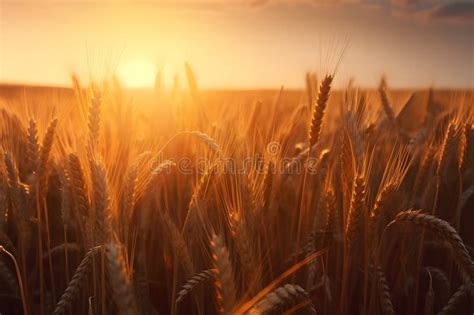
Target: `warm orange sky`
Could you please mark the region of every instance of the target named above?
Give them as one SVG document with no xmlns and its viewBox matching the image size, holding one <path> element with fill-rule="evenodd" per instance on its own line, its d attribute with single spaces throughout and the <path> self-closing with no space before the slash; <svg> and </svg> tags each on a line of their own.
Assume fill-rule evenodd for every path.
<svg viewBox="0 0 474 315">
<path fill-rule="evenodd" d="M 188 60 L 195 70 L 200 86 L 207 88 L 296 87 L 304 86 L 304 73 L 309 70 L 320 72 L 333 68 L 343 43 L 349 44 L 336 76 L 338 85 L 343 84 L 352 76 L 362 85 L 376 85 L 381 75 L 386 73 L 391 86 L 474 87 L 473 51 L 474 47 L 474 1 L 408 0 L 272 0 L 243 0 L 113 1 L 109 0 L 61 1 L 0 1 L 0 82 L 18 82 L 69 85 L 71 72 L 76 72 L 83 78 L 101 79 L 110 71 L 115 71 L 124 82 L 130 85 L 152 85 L 155 71 L 163 69 L 165 83 L 170 84 L 175 73 L 183 73 L 183 63 Z M 325 62 L 324 54 L 332 50 L 332 62 Z"/>
</svg>

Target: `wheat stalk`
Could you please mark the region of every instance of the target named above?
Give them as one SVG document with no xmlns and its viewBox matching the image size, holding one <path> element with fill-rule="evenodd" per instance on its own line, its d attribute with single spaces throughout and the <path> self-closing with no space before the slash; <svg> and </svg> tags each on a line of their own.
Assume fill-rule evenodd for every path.
<svg viewBox="0 0 474 315">
<path fill-rule="evenodd" d="M 434 315 L 434 307 L 435 293 L 433 289 L 433 279 L 430 272 L 428 270 L 429 278 L 429 282 L 428 289 L 425 296 L 425 301 L 424 314 L 427 315 Z"/>
<path fill-rule="evenodd" d="M 312 79 L 311 74 L 312 73 L 308 72 L 306 74 L 306 84 L 307 102 L 307 107 L 311 110 L 312 110 L 314 97 L 314 83 Z"/>
</svg>

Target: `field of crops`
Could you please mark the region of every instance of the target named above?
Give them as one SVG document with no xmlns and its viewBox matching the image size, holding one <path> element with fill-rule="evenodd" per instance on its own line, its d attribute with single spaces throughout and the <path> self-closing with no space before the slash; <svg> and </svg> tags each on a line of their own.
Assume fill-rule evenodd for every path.
<svg viewBox="0 0 474 315">
<path fill-rule="evenodd" d="M 382 79 L 378 90 L 359 89 L 355 81 L 340 91 L 332 88 L 333 75 L 306 74 L 307 90 L 201 91 L 192 69 L 187 65 L 185 87 L 148 90 L 127 90 L 116 80 L 84 87 L 74 76 L 70 88 L 0 86 L 0 314 L 352 314 L 472 314 L 474 309 L 473 287 L 474 221 L 474 99 L 472 91 L 444 90 L 391 91 L 390 78 Z"/>
</svg>

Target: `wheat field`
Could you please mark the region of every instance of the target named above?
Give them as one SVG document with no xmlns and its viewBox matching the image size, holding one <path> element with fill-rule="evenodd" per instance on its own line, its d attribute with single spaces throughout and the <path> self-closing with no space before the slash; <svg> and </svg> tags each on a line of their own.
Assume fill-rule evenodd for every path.
<svg viewBox="0 0 474 315">
<path fill-rule="evenodd" d="M 333 75 L 306 74 L 306 90 L 215 92 L 200 90 L 192 69 L 186 66 L 187 86 L 166 91 L 157 86 L 151 91 L 128 91 L 117 79 L 85 86 L 74 76 L 71 89 L 1 86 L 0 166 L 0 314 L 20 314 L 473 314 L 474 192 L 474 102 L 472 91 L 439 90 L 393 91 L 383 78 L 378 89 L 364 90 L 352 82 L 342 90 L 332 89 Z"/>
</svg>

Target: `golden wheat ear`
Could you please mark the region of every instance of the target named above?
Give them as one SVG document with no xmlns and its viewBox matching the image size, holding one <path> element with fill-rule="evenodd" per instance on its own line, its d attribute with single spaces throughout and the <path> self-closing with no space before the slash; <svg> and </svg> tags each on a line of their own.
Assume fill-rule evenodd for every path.
<svg viewBox="0 0 474 315">
<path fill-rule="evenodd" d="M 38 133 L 37 124 L 35 120 L 34 119 L 30 119 L 29 124 L 28 131 L 28 157 L 27 155 L 29 166 L 28 164 L 29 173 L 33 173 L 37 171 L 39 153 L 40 151 L 40 146 L 38 140 Z"/>
<path fill-rule="evenodd" d="M 366 178 L 359 176 L 354 181 L 352 194 L 350 206 L 345 233 L 346 239 L 346 245 L 349 252 L 351 251 L 355 244 L 360 238 L 363 232 L 363 222 L 365 219 L 366 206 L 365 202 L 366 198 Z"/>
<path fill-rule="evenodd" d="M 11 156 L 9 152 L 5 151 L 3 155 L 6 168 L 8 181 L 8 188 L 13 209 L 20 212 L 14 214 L 17 215 L 22 216 L 24 212 L 20 207 L 22 206 L 22 201 L 21 194 L 20 181 L 17 167 Z"/>
<path fill-rule="evenodd" d="M 194 273 L 194 264 L 186 241 L 178 228 L 175 223 L 165 211 L 162 212 L 161 215 L 163 223 L 163 226 L 170 238 L 170 242 L 172 247 L 177 264 L 182 265 L 188 276 Z"/>
<path fill-rule="evenodd" d="M 218 307 L 221 314 L 232 314 L 232 311 L 235 306 L 236 294 L 232 264 L 229 258 L 229 253 L 221 237 L 215 234 L 212 236 L 211 243 L 212 257 L 214 265 L 216 294 Z"/>
<path fill-rule="evenodd" d="M 188 133 L 195 136 L 206 144 L 211 150 L 215 152 L 219 155 L 221 155 L 222 152 L 220 147 L 216 141 L 208 135 L 204 133 L 197 131 L 192 131 Z"/>
<path fill-rule="evenodd" d="M 322 82 L 319 90 L 318 97 L 315 107 L 314 107 L 311 121 L 310 126 L 309 140 L 310 148 L 312 148 L 319 140 L 322 127 L 322 122 L 326 108 L 330 93 L 331 86 L 333 79 L 333 75 L 327 75 Z"/>
<path fill-rule="evenodd" d="M 55 137 L 58 120 L 59 119 L 55 118 L 51 120 L 51 121 L 48 127 L 42 143 L 39 155 L 38 168 L 39 181 L 40 188 L 43 187 L 42 189 L 46 190 L 48 169 L 48 162 L 50 158 L 50 153 L 52 149 L 54 138 Z"/>
<path fill-rule="evenodd" d="M 111 214 L 110 203 L 109 190 L 105 168 L 101 162 L 93 161 L 91 167 L 93 195 L 93 199 L 95 223 L 94 236 L 98 244 L 104 244 L 110 240 L 112 236 Z"/>
<path fill-rule="evenodd" d="M 100 135 L 100 121 L 101 105 L 102 101 L 100 92 L 98 90 L 94 90 L 93 95 L 90 102 L 88 122 L 89 134 L 89 147 L 92 153 L 93 153 L 98 144 Z"/>
</svg>

